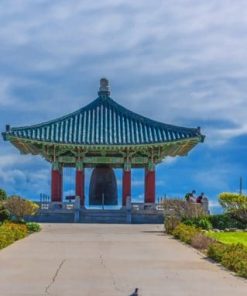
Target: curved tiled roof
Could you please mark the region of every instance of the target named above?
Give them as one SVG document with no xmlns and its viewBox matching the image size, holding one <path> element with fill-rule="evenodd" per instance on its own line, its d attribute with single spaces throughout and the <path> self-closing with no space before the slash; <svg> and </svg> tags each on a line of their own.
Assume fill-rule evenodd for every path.
<svg viewBox="0 0 247 296">
<path fill-rule="evenodd" d="M 5 137 L 7 134 L 14 137 L 37 141 L 48 142 L 62 144 L 89 145 L 133 145 L 170 142 L 186 139 L 195 138 L 202 142 L 204 137 L 201 134 L 199 129 L 179 127 L 158 122 L 147 118 L 130 111 L 112 100 L 109 96 L 109 92 L 100 91 L 98 98 L 88 105 L 75 112 L 54 120 L 36 125 L 24 127 L 9 128 L 4 134 Z"/>
</svg>

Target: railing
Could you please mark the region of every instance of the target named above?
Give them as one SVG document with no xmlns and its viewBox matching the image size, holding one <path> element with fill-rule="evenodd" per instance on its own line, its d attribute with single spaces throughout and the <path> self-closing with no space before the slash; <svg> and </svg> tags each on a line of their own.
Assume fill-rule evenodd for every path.
<svg viewBox="0 0 247 296">
<path fill-rule="evenodd" d="M 131 203 L 131 209 L 135 211 L 146 211 L 150 210 L 155 211 L 163 211 L 163 207 L 162 204 L 146 203 Z"/>
<path fill-rule="evenodd" d="M 56 211 L 63 210 L 68 211 L 72 211 L 80 208 L 80 198 L 78 197 L 73 198 L 73 200 L 71 199 L 67 200 L 69 201 L 61 202 L 51 202 L 50 198 L 48 195 L 44 194 L 40 194 L 40 202 L 38 203 L 41 211 L 50 211 L 48 210 Z"/>
</svg>

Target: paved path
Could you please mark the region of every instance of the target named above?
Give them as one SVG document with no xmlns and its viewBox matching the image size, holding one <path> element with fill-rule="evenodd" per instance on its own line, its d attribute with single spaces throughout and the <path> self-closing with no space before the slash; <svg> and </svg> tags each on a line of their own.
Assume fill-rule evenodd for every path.
<svg viewBox="0 0 247 296">
<path fill-rule="evenodd" d="M 209 262 L 195 250 L 178 242 L 163 234 L 161 226 L 153 225 L 133 225 L 45 224 L 41 233 L 34 234 L 0 251 L 0 296 L 44 296 L 48 295 L 55 296 L 93 296 L 100 295 L 115 296 L 122 295 L 126 296 L 131 295 L 135 288 L 139 288 L 139 295 L 145 296 L 174 296 L 208 296 L 234 296 L 247 295 L 247 281 L 234 276 L 216 265 Z"/>
</svg>

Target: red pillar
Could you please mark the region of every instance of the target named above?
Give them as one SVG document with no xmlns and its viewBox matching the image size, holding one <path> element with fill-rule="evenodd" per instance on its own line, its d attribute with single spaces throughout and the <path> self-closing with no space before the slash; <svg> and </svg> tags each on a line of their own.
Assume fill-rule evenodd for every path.
<svg viewBox="0 0 247 296">
<path fill-rule="evenodd" d="M 122 205 L 125 206 L 126 206 L 127 197 L 129 196 L 130 198 L 131 194 L 131 170 L 125 170 L 124 168 L 123 172 L 122 187 Z"/>
<path fill-rule="evenodd" d="M 85 180 L 84 173 L 84 169 L 76 169 L 76 196 L 79 196 L 80 198 L 81 207 L 82 206 L 84 206 L 84 178 Z"/>
<path fill-rule="evenodd" d="M 55 167 L 54 164 L 51 173 L 51 201 L 54 202 L 62 202 L 62 183 L 63 185 L 62 176 L 62 170 L 57 167 Z"/>
<path fill-rule="evenodd" d="M 60 168 L 59 172 L 60 174 L 60 197 L 62 203 L 63 195 L 63 168 Z"/>
<path fill-rule="evenodd" d="M 146 169 L 145 172 L 145 203 L 155 203 L 155 169 L 153 168 L 152 170 Z"/>
</svg>

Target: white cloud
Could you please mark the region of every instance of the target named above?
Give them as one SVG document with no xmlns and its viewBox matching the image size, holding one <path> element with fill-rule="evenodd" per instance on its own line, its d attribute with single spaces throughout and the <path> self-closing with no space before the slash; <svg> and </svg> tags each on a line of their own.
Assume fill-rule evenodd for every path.
<svg viewBox="0 0 247 296">
<path fill-rule="evenodd" d="M 174 1 L 158 2 L 156 6 L 140 1 L 102 1 L 102 3 L 56 1 L 52 3 L 45 1 L 37 2 L 36 5 L 28 1 L 16 8 L 4 1 L 8 14 L 8 19 L 3 17 L 0 35 L 4 48 L 13 50 L 7 55 L 13 69 L 25 69 L 25 74 L 42 72 L 49 73 L 63 73 L 64 79 L 68 80 L 66 73 L 68 68 L 74 67 L 74 73 L 70 79 L 77 79 L 78 71 L 86 72 L 96 87 L 95 75 L 106 73 L 115 81 L 114 95 L 121 97 L 121 103 L 128 105 L 138 111 L 157 119 L 173 123 L 183 123 L 183 119 L 192 121 L 209 120 L 229 120 L 239 127 L 230 129 L 226 131 L 221 128 L 204 129 L 208 136 L 207 143 L 215 143 L 215 138 L 221 142 L 246 132 L 247 121 L 243 109 L 246 99 L 246 50 L 247 42 L 242 36 L 242 30 L 247 24 L 246 17 L 247 5 L 244 1 L 227 3 L 220 1 L 212 1 L 208 3 L 190 1 L 185 5 L 177 5 Z M 35 104 L 30 104 L 30 98 L 14 96 L 18 109 L 34 112 L 49 112 L 51 118 L 68 110 L 61 105 L 60 112 L 50 109 L 49 102 L 60 103 L 72 98 L 71 111 L 79 106 L 74 101 L 84 103 L 79 96 L 71 95 L 71 90 L 58 84 L 60 82 L 45 81 L 40 77 L 36 77 L 36 83 L 40 85 Z M 30 82 L 25 87 L 27 92 L 31 87 L 33 93 L 37 87 Z M 6 94 L 1 96 L 2 102 L 10 102 Z M 155 98 L 156 104 L 149 108 L 150 98 Z M 8 87 L 16 87 L 17 81 L 13 80 Z M 127 82 L 128 89 L 117 80 Z M 49 93 L 44 97 L 41 92 L 46 89 Z M 19 51 L 20 58 L 11 55 Z M 152 6 L 152 15 L 148 12 Z M 25 50 L 19 48 L 25 44 Z M 237 82 L 230 82 L 233 78 Z M 117 85 L 121 86 L 119 91 Z"/>
<path fill-rule="evenodd" d="M 2 128 L 7 123 L 17 125 L 28 124 L 47 120 L 75 110 L 89 102 L 96 96 L 100 75 L 110 77 L 113 96 L 120 103 L 137 112 L 160 121 L 180 125 L 202 126 L 202 131 L 207 137 L 205 143 L 211 145 L 222 145 L 234 137 L 247 134 L 246 102 L 247 98 L 247 39 L 245 38 L 247 25 L 247 2 L 218 0 L 208 1 L 189 0 L 185 2 L 155 0 L 151 2 L 139 0 L 135 1 L 111 0 L 97 2 L 89 1 L 41 0 L 37 1 L 27 0 L 10 1 L 4 0 L 0 3 L 0 124 Z M 9 152 L 6 147 L 10 144 L 0 142 L 0 173 L 5 185 L 22 178 L 23 172 L 29 171 L 36 161 L 31 157 L 20 156 L 15 152 Z M 227 176 L 210 178 L 214 172 L 198 173 L 198 182 L 202 182 L 206 179 L 212 187 L 227 187 Z M 38 186 L 46 186 L 43 177 L 39 176 L 36 187 L 33 175 L 31 185 L 37 190 Z M 143 180 L 133 180 L 133 186 L 143 186 Z M 169 165 L 176 162 L 177 158 L 168 158 L 164 161 Z"/>
<path fill-rule="evenodd" d="M 0 167 L 3 168 L 7 167 L 16 166 L 22 164 L 26 164 L 34 161 L 33 156 L 29 155 L 20 155 L 16 153 L 17 154 L 8 154 L 0 155 Z"/>
</svg>

